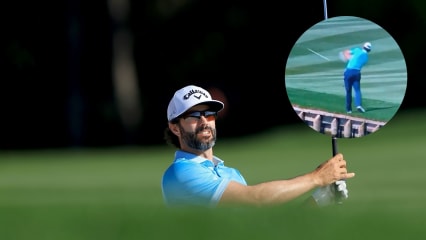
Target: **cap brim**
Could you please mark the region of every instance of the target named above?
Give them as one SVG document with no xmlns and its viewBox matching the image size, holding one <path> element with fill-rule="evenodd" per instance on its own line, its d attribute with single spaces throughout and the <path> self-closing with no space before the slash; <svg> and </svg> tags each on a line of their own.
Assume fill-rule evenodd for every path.
<svg viewBox="0 0 426 240">
<path fill-rule="evenodd" d="M 214 100 L 210 101 L 209 101 L 198 104 L 197 105 L 205 104 L 209 106 L 209 110 L 215 111 L 218 112 L 220 111 L 224 108 L 224 104 L 222 102 Z"/>
<path fill-rule="evenodd" d="M 176 117 L 170 120 L 168 121 L 170 121 L 179 117 L 186 112 L 191 108 L 198 105 L 206 105 L 210 108 L 208 110 L 214 111 L 217 112 L 221 111 L 224 107 L 224 104 L 220 101 L 215 100 L 211 100 L 209 101 L 201 102 L 197 104 L 192 106 L 181 113 Z"/>
</svg>

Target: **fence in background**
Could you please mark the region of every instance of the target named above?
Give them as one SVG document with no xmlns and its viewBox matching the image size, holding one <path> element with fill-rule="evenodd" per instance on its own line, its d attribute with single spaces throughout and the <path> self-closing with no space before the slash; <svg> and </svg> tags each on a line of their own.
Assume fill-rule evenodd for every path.
<svg viewBox="0 0 426 240">
<path fill-rule="evenodd" d="M 316 110 L 293 107 L 298 115 L 305 123 L 318 132 L 335 136 L 341 138 L 350 138 L 359 137 L 367 135 L 376 131 L 386 124 L 386 122 L 376 121 L 355 117 L 349 115 L 337 114 Z"/>
</svg>

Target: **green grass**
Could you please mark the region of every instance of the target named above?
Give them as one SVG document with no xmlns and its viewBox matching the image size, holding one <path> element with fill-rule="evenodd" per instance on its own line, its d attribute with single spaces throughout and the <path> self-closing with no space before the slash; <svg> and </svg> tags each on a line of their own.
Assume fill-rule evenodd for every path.
<svg viewBox="0 0 426 240">
<path fill-rule="evenodd" d="M 335 113 L 346 114 L 345 105 L 345 96 L 324 93 L 299 89 L 287 88 L 287 92 L 292 103 L 299 107 L 319 110 L 326 111 L 331 113 Z M 395 104 L 388 102 L 373 99 L 363 98 L 363 105 L 368 112 L 362 113 L 357 112 L 354 104 L 353 107 L 353 112 L 351 116 L 361 117 L 367 119 L 386 122 L 392 118 L 397 112 L 400 106 L 399 104 Z"/>
<path fill-rule="evenodd" d="M 174 149 L 167 146 L 99 149 L 69 149 L 22 151 L 0 151 L 0 235 L 2 240 L 40 239 L 44 240 L 143 239 L 355 239 L 418 239 L 425 235 L 424 222 L 426 211 L 425 168 L 426 122 L 426 111 L 410 111 L 400 113 L 378 132 L 361 138 L 351 139 L 338 139 L 338 150 L 343 153 L 350 169 L 356 173 L 356 177 L 348 180 L 349 198 L 343 205 L 318 209 L 302 208 L 301 203 L 309 194 L 282 206 L 259 208 L 242 207 L 210 209 L 169 209 L 164 206 L 161 197 L 160 182 L 162 173 L 172 160 Z M 281 178 L 289 178 L 313 169 L 331 156 L 331 138 L 311 130 L 304 123 L 270 129 L 260 134 L 238 139 L 219 139 L 214 152 L 229 165 L 236 167 L 243 173 L 249 184 Z"/>
</svg>

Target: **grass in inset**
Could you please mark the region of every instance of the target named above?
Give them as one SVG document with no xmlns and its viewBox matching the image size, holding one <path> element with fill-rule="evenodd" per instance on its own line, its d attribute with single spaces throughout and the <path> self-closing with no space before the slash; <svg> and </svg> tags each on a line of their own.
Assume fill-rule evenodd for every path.
<svg viewBox="0 0 426 240">
<path fill-rule="evenodd" d="M 332 113 L 337 113 L 346 114 L 345 103 L 345 97 L 340 95 L 336 95 L 323 93 L 312 91 L 291 88 L 287 88 L 287 92 L 289 97 L 292 104 L 300 107 L 305 108 L 320 110 Z M 399 109 L 399 105 L 390 103 L 388 102 L 371 99 L 364 99 L 362 104 L 366 112 L 362 113 L 356 111 L 356 106 L 353 105 L 352 112 L 351 116 L 355 116 L 367 119 L 386 122 L 392 118 Z"/>
</svg>

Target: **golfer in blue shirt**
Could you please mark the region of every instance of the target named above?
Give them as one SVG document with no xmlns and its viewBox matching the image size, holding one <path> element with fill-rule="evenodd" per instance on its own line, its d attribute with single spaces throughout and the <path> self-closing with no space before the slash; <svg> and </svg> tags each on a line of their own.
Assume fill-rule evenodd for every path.
<svg viewBox="0 0 426 240">
<path fill-rule="evenodd" d="M 371 42 L 367 42 L 361 47 L 357 47 L 346 51 L 344 54 L 348 60 L 344 74 L 344 81 L 346 93 L 346 109 L 347 113 L 352 113 L 352 88 L 355 93 L 355 104 L 358 111 L 363 113 L 366 111 L 362 106 L 361 80 L 361 70 L 367 62 L 369 57 L 368 54 L 371 50 Z"/>
<path fill-rule="evenodd" d="M 165 130 L 165 140 L 177 148 L 174 156 L 174 160 L 164 172 L 161 183 L 163 198 L 166 205 L 172 207 L 190 206 L 209 207 L 214 207 L 225 204 L 266 205 L 285 203 L 314 189 L 310 199 L 319 206 L 329 205 L 336 202 L 336 198 L 340 200 L 348 198 L 348 193 L 344 179 L 354 178 L 355 173 L 348 173 L 343 155 L 339 153 L 310 172 L 290 179 L 269 181 L 249 186 L 241 173 L 236 169 L 225 165 L 224 161 L 213 154 L 213 150 L 216 140 L 216 119 L 219 111 L 224 108 L 224 104 L 220 101 L 212 99 L 210 93 L 201 87 L 190 85 L 176 91 L 168 106 L 167 112 L 168 126 Z"/>
</svg>

